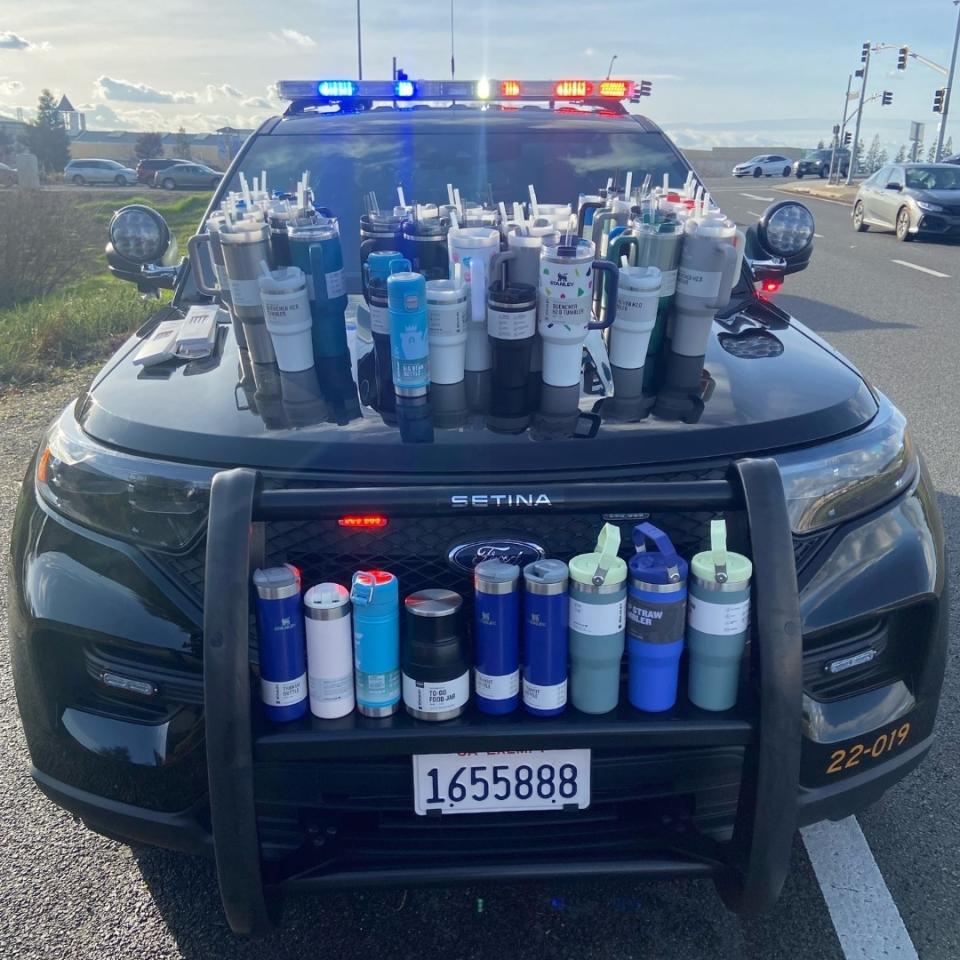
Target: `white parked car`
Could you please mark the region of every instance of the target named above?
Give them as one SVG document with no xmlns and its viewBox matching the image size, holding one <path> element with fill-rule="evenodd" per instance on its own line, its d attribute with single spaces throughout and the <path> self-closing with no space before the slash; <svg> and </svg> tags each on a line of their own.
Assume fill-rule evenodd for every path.
<svg viewBox="0 0 960 960">
<path fill-rule="evenodd" d="M 137 176 L 136 171 L 113 160 L 107 159 L 78 159 L 69 161 L 64 170 L 64 182 L 76 185 L 113 183 L 120 186 L 131 185 L 137 182 Z"/>
<path fill-rule="evenodd" d="M 736 177 L 751 176 L 755 177 L 766 176 L 779 176 L 786 177 L 791 176 L 793 161 L 783 155 L 773 154 L 771 155 L 759 155 L 735 166 L 732 171 L 732 175 Z"/>
</svg>

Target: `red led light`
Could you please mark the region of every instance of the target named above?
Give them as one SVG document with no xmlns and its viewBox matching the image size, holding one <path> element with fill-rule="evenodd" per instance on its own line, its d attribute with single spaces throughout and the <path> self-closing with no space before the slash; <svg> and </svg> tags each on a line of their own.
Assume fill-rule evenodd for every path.
<svg viewBox="0 0 960 960">
<path fill-rule="evenodd" d="M 593 84 L 585 80 L 563 80 L 556 82 L 554 90 L 555 96 L 559 98 L 577 98 L 590 96 L 593 91 Z"/>
<path fill-rule="evenodd" d="M 500 84 L 500 95 L 503 97 L 518 97 L 521 93 L 521 86 L 519 82 L 515 80 L 503 80 Z"/>
<path fill-rule="evenodd" d="M 625 99 L 628 95 L 628 81 L 620 80 L 604 80 L 600 82 L 599 91 L 601 97 L 614 97 L 618 99 Z"/>
<path fill-rule="evenodd" d="M 381 515 L 348 515 L 338 518 L 338 525 L 343 528 L 350 529 L 360 529 L 369 530 L 385 528 L 388 524 L 388 519 Z"/>
<path fill-rule="evenodd" d="M 776 293 L 780 290 L 782 285 L 781 281 L 774 279 L 767 279 L 762 282 L 762 288 L 765 293 L 769 293 L 771 294 Z"/>
</svg>

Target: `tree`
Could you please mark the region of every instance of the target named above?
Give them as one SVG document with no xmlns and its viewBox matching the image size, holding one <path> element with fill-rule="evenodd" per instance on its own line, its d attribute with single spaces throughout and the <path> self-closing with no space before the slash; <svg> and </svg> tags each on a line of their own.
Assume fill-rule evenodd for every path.
<svg viewBox="0 0 960 960">
<path fill-rule="evenodd" d="M 885 166 L 889 163 L 889 155 L 887 149 L 883 148 L 880 152 L 877 159 L 877 168 L 878 170 Z"/>
<path fill-rule="evenodd" d="M 822 138 L 818 141 L 817 148 L 818 149 L 824 149 L 825 147 L 825 143 L 823 139 Z"/>
<path fill-rule="evenodd" d="M 136 142 L 134 150 L 137 157 L 141 159 L 146 159 L 163 156 L 164 150 L 162 142 L 162 134 L 158 132 L 144 132 L 139 137 Z"/>
<path fill-rule="evenodd" d="M 62 118 L 56 108 L 56 102 L 50 90 L 45 88 L 41 92 L 38 102 L 36 117 L 27 127 L 27 143 L 30 150 L 37 158 L 39 167 L 43 173 L 61 172 L 70 160 L 70 151 L 69 142 Z"/>
<path fill-rule="evenodd" d="M 927 162 L 931 163 L 935 162 L 936 158 L 936 142 L 930 144 L 927 154 Z"/>
<path fill-rule="evenodd" d="M 943 155 L 944 157 L 953 155 L 952 135 L 946 139 L 943 151 Z"/>
<path fill-rule="evenodd" d="M 905 145 L 901 144 L 895 157 L 894 160 L 895 163 L 905 163 L 907 156 L 907 149 Z"/>
<path fill-rule="evenodd" d="M 191 147 L 190 138 L 187 134 L 183 126 L 180 126 L 177 131 L 175 141 L 175 148 L 177 157 L 181 159 L 191 159 Z"/>
<path fill-rule="evenodd" d="M 873 139 L 865 157 L 863 160 L 866 172 L 871 174 L 879 169 L 878 159 L 881 148 L 879 134 L 876 134 Z"/>
</svg>

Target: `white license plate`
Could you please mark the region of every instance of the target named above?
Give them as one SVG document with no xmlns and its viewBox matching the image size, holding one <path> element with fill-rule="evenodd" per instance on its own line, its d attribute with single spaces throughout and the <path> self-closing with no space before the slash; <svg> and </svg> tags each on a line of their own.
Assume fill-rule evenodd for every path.
<svg viewBox="0 0 960 960">
<path fill-rule="evenodd" d="M 590 804 L 590 749 L 561 750 L 500 751 L 413 756 L 415 813 L 422 815 L 437 812 L 445 814 L 562 809 L 570 804 L 582 809 Z"/>
</svg>

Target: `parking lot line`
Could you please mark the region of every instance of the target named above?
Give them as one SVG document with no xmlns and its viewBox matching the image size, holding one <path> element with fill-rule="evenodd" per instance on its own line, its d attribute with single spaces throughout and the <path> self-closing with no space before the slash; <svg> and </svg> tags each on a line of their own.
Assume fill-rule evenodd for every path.
<svg viewBox="0 0 960 960">
<path fill-rule="evenodd" d="M 891 259 L 891 262 L 928 274 L 940 278 L 949 278 L 950 275 L 910 262 L 898 259 Z"/>
<path fill-rule="evenodd" d="M 825 821 L 802 829 L 801 834 L 846 960 L 918 960 L 918 955 L 857 820 L 852 816 L 838 822 Z"/>
<path fill-rule="evenodd" d="M 775 199 L 772 197 L 768 197 L 755 195 L 748 193 L 741 193 L 741 195 L 748 198 L 767 202 L 771 202 Z"/>
</svg>

